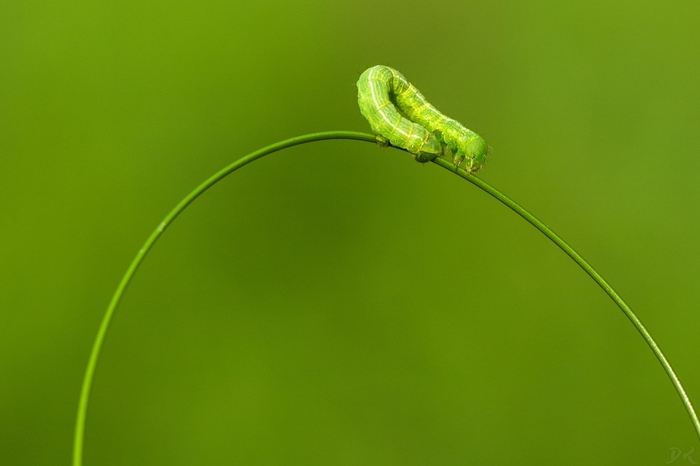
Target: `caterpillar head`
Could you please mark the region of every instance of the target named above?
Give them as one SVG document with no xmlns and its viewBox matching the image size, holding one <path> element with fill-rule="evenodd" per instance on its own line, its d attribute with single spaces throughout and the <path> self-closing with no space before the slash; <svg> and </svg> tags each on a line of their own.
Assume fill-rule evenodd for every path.
<svg viewBox="0 0 700 466">
<path fill-rule="evenodd" d="M 475 133 L 471 133 L 474 135 L 470 138 L 465 136 L 459 139 L 457 150 L 454 155 L 453 163 L 458 166 L 465 162 L 465 170 L 470 173 L 474 173 L 480 169 L 483 165 L 489 152 L 489 148 L 484 139 Z"/>
</svg>

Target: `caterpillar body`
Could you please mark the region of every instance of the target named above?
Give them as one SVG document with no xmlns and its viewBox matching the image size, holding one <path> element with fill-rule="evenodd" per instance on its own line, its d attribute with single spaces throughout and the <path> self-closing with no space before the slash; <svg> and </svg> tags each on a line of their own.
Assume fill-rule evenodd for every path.
<svg viewBox="0 0 700 466">
<path fill-rule="evenodd" d="M 378 140 L 404 149 L 413 154 L 415 159 L 423 164 L 439 156 L 452 156 L 455 165 L 460 166 L 464 163 L 465 170 L 471 173 L 476 172 L 483 164 L 490 149 L 484 139 L 458 122 L 444 115 L 425 100 L 424 96 L 397 71 L 387 66 L 377 65 L 364 71 L 357 82 L 358 92 L 358 103 L 362 114 L 368 121 Z"/>
</svg>

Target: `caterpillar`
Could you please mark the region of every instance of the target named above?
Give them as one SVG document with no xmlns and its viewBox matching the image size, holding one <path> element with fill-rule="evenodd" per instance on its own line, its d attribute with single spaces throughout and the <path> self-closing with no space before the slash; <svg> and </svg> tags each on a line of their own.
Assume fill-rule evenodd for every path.
<svg viewBox="0 0 700 466">
<path fill-rule="evenodd" d="M 411 153 L 418 162 L 426 163 L 439 156 L 452 156 L 454 164 L 459 167 L 464 164 L 465 170 L 471 173 L 478 171 L 484 163 L 489 149 L 484 139 L 458 122 L 444 115 L 425 100 L 424 96 L 397 71 L 387 66 L 377 65 L 364 71 L 357 82 L 359 107 L 362 114 L 368 121 L 379 142 L 402 148 Z"/>
</svg>

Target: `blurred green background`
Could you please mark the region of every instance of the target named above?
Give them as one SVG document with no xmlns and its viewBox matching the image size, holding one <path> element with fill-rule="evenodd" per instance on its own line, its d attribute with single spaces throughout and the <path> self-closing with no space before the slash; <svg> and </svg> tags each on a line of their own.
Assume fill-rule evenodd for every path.
<svg viewBox="0 0 700 466">
<path fill-rule="evenodd" d="M 700 171 L 700 4 L 696 1 L 461 2 L 280 1 L 1 1 L 0 8 L 0 465 L 69 465 L 75 414 L 83 371 L 101 316 L 124 270 L 154 227 L 185 194 L 214 172 L 248 152 L 286 137 L 326 130 L 370 130 L 357 109 L 355 81 L 366 67 L 384 63 L 403 72 L 440 110 L 482 134 L 495 150 L 480 176 L 532 210 L 591 261 L 635 309 L 666 352 L 696 404 L 700 404 L 700 289 L 699 285 Z M 570 259 L 520 218 L 466 182 L 433 165 L 417 165 L 406 154 L 358 142 L 330 141 L 290 149 L 243 168 L 200 198 L 167 231 L 138 272 L 115 317 L 95 379 L 86 430 L 85 465 L 338 465 L 665 464 L 674 449 L 700 448 L 682 404 L 657 361 L 622 313 Z"/>
</svg>

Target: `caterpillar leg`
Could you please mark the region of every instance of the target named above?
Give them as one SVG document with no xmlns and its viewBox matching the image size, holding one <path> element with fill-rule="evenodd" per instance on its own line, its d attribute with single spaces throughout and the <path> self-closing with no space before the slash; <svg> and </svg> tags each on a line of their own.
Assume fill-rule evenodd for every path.
<svg viewBox="0 0 700 466">
<path fill-rule="evenodd" d="M 464 157 L 459 155 L 455 151 L 454 153 L 452 149 L 448 144 L 444 144 L 442 153 L 440 154 L 441 158 L 451 161 L 455 166 L 459 168 L 460 164 L 464 161 Z"/>
<path fill-rule="evenodd" d="M 466 158 L 464 154 L 462 154 L 456 153 L 458 154 L 454 154 L 452 158 L 452 162 L 457 168 L 461 168 L 461 166 L 465 161 Z"/>
<path fill-rule="evenodd" d="M 415 160 L 420 163 L 426 163 L 432 161 L 438 156 L 442 155 L 444 149 L 432 133 L 426 131 L 425 137 L 421 140 L 420 145 L 416 148 L 415 152 L 412 151 Z"/>
<path fill-rule="evenodd" d="M 413 150 L 399 146 L 394 145 L 394 147 L 398 147 L 412 154 L 414 160 L 420 163 L 425 163 L 429 162 L 442 153 L 435 148 L 428 136 L 429 136 L 429 133 L 419 146 L 419 147 Z M 389 139 L 375 133 L 375 137 L 377 144 L 381 147 L 386 147 L 393 144 Z"/>
<path fill-rule="evenodd" d="M 375 134 L 376 141 L 379 146 L 381 147 L 385 147 L 389 146 L 389 139 L 383 137 L 377 134 Z"/>
</svg>

